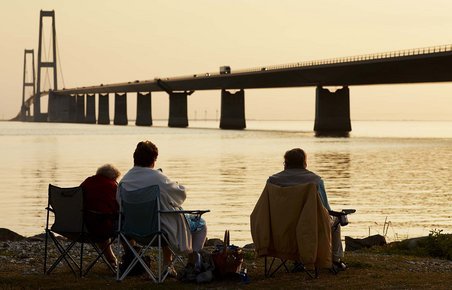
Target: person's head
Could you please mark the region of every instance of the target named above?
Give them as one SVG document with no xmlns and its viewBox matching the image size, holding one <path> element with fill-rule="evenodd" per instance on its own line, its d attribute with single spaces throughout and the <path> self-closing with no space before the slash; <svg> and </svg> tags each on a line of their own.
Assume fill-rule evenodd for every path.
<svg viewBox="0 0 452 290">
<path fill-rule="evenodd" d="M 101 175 L 110 179 L 115 180 L 119 177 L 121 173 L 120 172 L 117 168 L 110 164 L 107 164 L 103 165 L 97 169 L 96 175 Z"/>
<path fill-rule="evenodd" d="M 157 158 L 158 154 L 158 149 L 155 144 L 149 141 L 143 141 L 138 143 L 133 155 L 134 161 L 134 166 L 147 167 L 153 167 Z"/>
<path fill-rule="evenodd" d="M 307 166 L 306 159 L 306 155 L 304 151 L 300 148 L 295 148 L 286 152 L 284 156 L 284 169 L 302 168 L 306 168 Z"/>
</svg>

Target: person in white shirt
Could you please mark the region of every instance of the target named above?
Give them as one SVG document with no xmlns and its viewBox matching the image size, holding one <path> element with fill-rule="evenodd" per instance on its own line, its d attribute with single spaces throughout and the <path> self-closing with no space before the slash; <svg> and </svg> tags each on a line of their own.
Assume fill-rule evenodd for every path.
<svg viewBox="0 0 452 290">
<path fill-rule="evenodd" d="M 127 191 L 131 191 L 147 187 L 153 185 L 158 185 L 160 190 L 160 202 L 161 210 L 180 210 L 187 196 L 184 186 L 172 181 L 160 170 L 154 168 L 158 155 L 158 148 L 150 141 L 143 141 L 138 143 L 133 155 L 134 161 L 134 167 L 127 172 L 119 183 L 117 196 L 118 202 L 120 202 L 119 187 L 123 188 Z M 199 222 L 195 223 L 188 221 L 184 215 L 166 214 L 161 215 L 162 232 L 166 232 L 170 243 L 178 249 L 178 251 L 185 253 L 198 252 L 203 248 L 206 239 L 207 231 L 207 227 L 203 219 L 199 219 Z M 172 259 L 171 251 L 166 247 L 164 247 L 164 259 L 168 264 Z"/>
</svg>

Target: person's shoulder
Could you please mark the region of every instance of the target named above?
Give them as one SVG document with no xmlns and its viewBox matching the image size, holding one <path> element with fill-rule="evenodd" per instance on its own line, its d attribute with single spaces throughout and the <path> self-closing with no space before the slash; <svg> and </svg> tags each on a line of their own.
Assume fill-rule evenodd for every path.
<svg viewBox="0 0 452 290">
<path fill-rule="evenodd" d="M 306 168 L 307 173 L 320 179 L 322 178 L 316 173 L 307 169 Z"/>
<path fill-rule="evenodd" d="M 284 170 L 276 173 L 275 173 L 268 178 L 271 178 L 278 177 L 282 175 L 285 175 L 286 173 L 286 171 Z"/>
<path fill-rule="evenodd" d="M 94 176 L 90 176 L 85 179 L 81 184 L 80 186 L 82 186 L 82 187 L 87 185 L 88 184 L 93 183 L 91 182 L 95 181 L 95 179 L 96 175 L 92 175 Z"/>
<path fill-rule="evenodd" d="M 282 177 L 286 175 L 286 173 L 283 169 L 283 171 L 278 172 L 268 177 L 267 182 L 267 183 L 274 184 L 278 184 L 278 180 Z"/>
</svg>

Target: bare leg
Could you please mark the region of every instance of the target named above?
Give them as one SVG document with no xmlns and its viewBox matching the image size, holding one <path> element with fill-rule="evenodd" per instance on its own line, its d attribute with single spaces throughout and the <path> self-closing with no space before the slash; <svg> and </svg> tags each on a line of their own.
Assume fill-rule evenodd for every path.
<svg viewBox="0 0 452 290">
<path fill-rule="evenodd" d="M 173 259 L 173 256 L 171 251 L 168 246 L 163 246 L 163 257 L 164 265 L 170 265 Z"/>
<path fill-rule="evenodd" d="M 207 226 L 205 225 L 202 229 L 191 233 L 192 237 L 192 245 L 193 251 L 198 252 L 202 249 L 205 243 L 206 238 L 207 234 Z"/>
<path fill-rule="evenodd" d="M 107 260 L 112 266 L 116 267 L 117 265 L 117 259 L 115 255 L 112 250 L 111 245 L 109 245 L 110 240 L 108 240 L 98 243 L 98 247 L 102 250 L 104 250 L 104 254 Z"/>
</svg>

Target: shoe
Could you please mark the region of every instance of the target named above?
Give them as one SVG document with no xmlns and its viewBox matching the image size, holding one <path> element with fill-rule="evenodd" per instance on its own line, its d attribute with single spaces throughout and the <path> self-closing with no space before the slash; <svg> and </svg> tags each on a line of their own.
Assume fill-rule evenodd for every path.
<svg viewBox="0 0 452 290">
<path fill-rule="evenodd" d="M 177 278 L 177 274 L 178 275 L 176 270 L 175 269 L 173 265 L 169 266 L 168 265 L 167 270 L 168 276 L 173 278 Z"/>
<path fill-rule="evenodd" d="M 108 261 L 108 262 L 112 268 L 116 271 L 118 267 L 118 263 L 117 259 L 112 260 Z"/>
<path fill-rule="evenodd" d="M 332 269 L 333 273 L 337 274 L 337 273 L 341 271 L 345 271 L 347 269 L 347 265 L 341 260 L 333 262 L 333 266 Z"/>
</svg>

